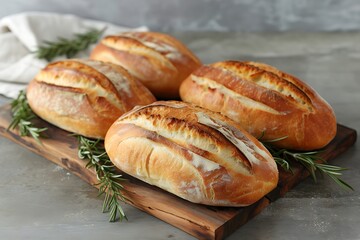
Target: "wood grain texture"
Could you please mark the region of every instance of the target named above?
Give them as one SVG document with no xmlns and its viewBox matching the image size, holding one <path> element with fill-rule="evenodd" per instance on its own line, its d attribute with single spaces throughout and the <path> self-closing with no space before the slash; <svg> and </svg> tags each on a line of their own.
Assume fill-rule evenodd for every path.
<svg viewBox="0 0 360 240">
<path fill-rule="evenodd" d="M 128 203 L 143 211 L 148 213 L 200 239 L 223 239 L 228 236 L 260 212 L 272 202 L 282 196 L 309 175 L 307 171 L 301 166 L 297 166 L 294 170 L 294 175 L 280 170 L 280 180 L 277 188 L 256 203 L 248 207 L 239 208 L 221 207 L 211 207 L 192 203 L 179 198 L 160 189 L 142 182 L 124 174 L 128 181 L 123 183 L 126 190 L 125 194 L 129 200 Z M 75 174 L 90 184 L 94 186 L 97 182 L 94 170 L 85 168 L 86 162 L 78 158 L 77 153 L 77 139 L 68 132 L 62 130 L 37 118 L 37 126 L 48 127 L 47 133 L 47 138 L 42 138 L 42 145 L 38 144 L 35 140 L 29 137 L 20 137 L 17 131 L 7 130 L 11 119 L 10 106 L 6 105 L 0 108 L 0 135 L 1 135 L 17 143 L 42 156 Z M 338 132 L 336 137 L 328 146 L 323 149 L 322 157 L 324 161 L 331 160 L 352 146 L 356 140 L 356 131 L 338 124 Z"/>
</svg>

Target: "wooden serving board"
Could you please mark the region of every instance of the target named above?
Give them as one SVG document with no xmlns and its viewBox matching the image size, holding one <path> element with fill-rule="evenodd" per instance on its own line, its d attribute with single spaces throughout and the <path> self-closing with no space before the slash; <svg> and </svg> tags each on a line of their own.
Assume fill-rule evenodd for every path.
<svg viewBox="0 0 360 240">
<path fill-rule="evenodd" d="M 300 165 L 294 168 L 293 174 L 286 172 L 280 170 L 280 180 L 277 188 L 254 204 L 247 207 L 212 207 L 188 202 L 158 188 L 147 184 L 129 176 L 124 176 L 129 180 L 123 183 L 126 190 L 124 194 L 129 199 L 128 203 L 143 211 L 144 211 L 200 239 L 223 239 L 260 212 L 273 201 L 282 196 L 310 174 Z M 20 137 L 17 131 L 7 130 L 11 120 L 10 104 L 0 107 L 0 134 L 57 164 L 73 173 L 92 185 L 96 187 L 97 180 L 94 170 L 85 168 L 85 162 L 77 157 L 77 149 L 78 145 L 76 137 L 68 135 L 69 133 L 45 122 L 40 119 L 36 119 L 37 126 L 49 128 L 46 132 L 47 138 L 41 138 L 42 145 L 38 144 L 33 138 L 27 137 Z M 326 147 L 322 153 L 322 158 L 326 161 L 333 159 L 353 145 L 356 140 L 356 131 L 338 124 L 338 130 L 337 135 L 333 141 Z M 156 195 L 156 202 L 154 199 Z"/>
</svg>

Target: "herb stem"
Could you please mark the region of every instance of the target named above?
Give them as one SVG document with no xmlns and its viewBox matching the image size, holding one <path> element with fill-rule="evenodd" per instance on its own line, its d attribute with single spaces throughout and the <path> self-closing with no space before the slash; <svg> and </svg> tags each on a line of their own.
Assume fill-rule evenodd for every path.
<svg viewBox="0 0 360 240">
<path fill-rule="evenodd" d="M 86 165 L 87 168 L 94 168 L 96 173 L 97 178 L 99 187 L 99 193 L 98 197 L 105 194 L 102 210 L 104 212 L 109 212 L 109 221 L 114 222 L 118 219 L 121 221 L 127 218 L 120 204 L 119 199 L 123 202 L 127 202 L 127 198 L 121 193 L 124 189 L 123 185 L 119 182 L 126 180 L 116 172 L 116 167 L 113 165 L 100 141 L 101 140 L 93 140 L 79 135 L 77 136 L 79 144 L 78 155 L 80 159 L 83 159 L 88 161 Z"/>
<path fill-rule="evenodd" d="M 277 148 L 271 145 L 271 143 L 277 141 L 277 139 L 270 141 L 262 142 L 265 147 L 269 150 L 277 164 L 281 167 L 286 171 L 292 171 L 291 164 L 294 161 L 299 163 L 305 167 L 313 178 L 314 182 L 317 182 L 317 177 L 316 173 L 320 171 L 320 174 L 325 175 L 329 177 L 336 183 L 341 187 L 347 190 L 354 190 L 351 186 L 340 178 L 343 171 L 348 169 L 337 166 L 332 165 L 325 163 L 320 163 L 324 160 L 318 155 L 322 152 L 318 151 L 302 152 L 295 152 L 290 150 Z"/>
<path fill-rule="evenodd" d="M 77 53 L 86 49 L 92 44 L 96 43 L 102 35 L 106 28 L 100 30 L 96 29 L 89 29 L 87 32 L 79 34 L 75 34 L 75 37 L 72 39 L 68 39 L 60 37 L 55 41 L 45 41 L 43 45 L 39 46 L 39 47 L 35 52 L 37 58 L 41 59 L 45 59 L 50 62 L 52 60 L 56 57 L 65 55 L 68 59 L 74 57 Z"/>
</svg>

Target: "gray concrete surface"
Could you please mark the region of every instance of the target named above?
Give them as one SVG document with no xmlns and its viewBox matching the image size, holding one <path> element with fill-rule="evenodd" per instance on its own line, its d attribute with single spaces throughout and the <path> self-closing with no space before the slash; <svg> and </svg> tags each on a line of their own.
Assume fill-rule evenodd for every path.
<svg viewBox="0 0 360 240">
<path fill-rule="evenodd" d="M 15 13 L 26 11 L 47 11 L 63 13 L 70 13 L 89 18 L 93 18 L 133 27 L 145 25 L 156 31 L 290 31 L 333 31 L 360 30 L 360 2 L 356 0 L 323 0 L 319 1 L 307 0 L 198 0 L 107 0 L 100 1 L 96 0 L 75 0 L 71 1 L 49 0 L 0 0 L 0 17 Z"/>
<path fill-rule="evenodd" d="M 70 173 L 4 138 L 0 138 L 0 239 L 142 239 L 146 240 L 157 239 L 194 239 L 191 236 L 159 220 L 128 205 L 123 206 L 129 218 L 129 222 L 119 223 L 108 223 L 106 214 L 101 213 L 102 200 L 97 198 L 97 190 Z M 228 59 L 251 60 L 261 61 L 275 66 L 283 70 L 298 76 L 313 86 L 334 108 L 339 123 L 360 131 L 360 39 L 360 33 L 285 33 L 281 34 L 265 33 L 261 34 L 249 33 L 206 33 L 177 33 L 173 34 L 185 43 L 206 63 Z M 320 178 L 316 185 L 310 178 L 306 180 L 281 199 L 272 204 L 251 221 L 236 231 L 229 239 L 254 240 L 259 239 L 293 240 L 293 239 L 352 240 L 360 239 L 360 143 L 358 142 L 349 151 L 335 159 L 332 163 L 350 169 L 343 174 L 343 179 L 355 188 L 355 192 L 348 192 L 341 189 L 328 178 Z M 8 102 L 5 98 L 0 98 L 0 103 Z"/>
</svg>

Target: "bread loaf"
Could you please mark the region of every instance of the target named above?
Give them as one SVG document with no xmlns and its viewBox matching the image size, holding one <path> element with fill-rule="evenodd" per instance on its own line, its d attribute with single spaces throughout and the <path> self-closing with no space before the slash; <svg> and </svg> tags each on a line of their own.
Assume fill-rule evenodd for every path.
<svg viewBox="0 0 360 240">
<path fill-rule="evenodd" d="M 39 72 L 36 76 L 30 83 L 27 90 L 27 99 L 32 110 L 41 118 L 61 128 L 87 137 L 96 138 L 104 138 L 107 131 L 111 124 L 121 115 L 131 109 L 136 105 L 144 105 L 155 101 L 154 96 L 141 83 L 136 80 L 125 70 L 121 67 L 113 64 L 90 60 L 68 60 L 51 63 Z"/>
<path fill-rule="evenodd" d="M 216 113 L 181 102 L 169 101 L 165 102 L 156 102 L 147 106 L 137 107 L 120 117 L 110 128 L 105 139 L 105 148 L 111 160 L 118 168 L 127 173 L 150 184 L 157 186 L 191 202 L 217 206 L 245 206 L 254 203 L 274 188 L 278 181 L 278 172 L 276 164 L 270 154 L 264 146 L 235 122 Z"/>
<path fill-rule="evenodd" d="M 310 150 L 322 148 L 330 142 L 336 134 L 336 118 L 331 106 L 308 85 L 297 78 L 268 65 L 260 63 L 250 62 L 226 61 L 203 66 L 191 74 L 181 85 L 180 92 L 182 100 L 220 113 L 239 123 L 242 127 L 255 136 L 259 137 L 264 134 L 263 140 L 271 140 L 286 137 L 286 139 L 272 143 L 280 148 L 303 150 Z"/>
<path fill-rule="evenodd" d="M 193 53 L 180 42 L 174 38 L 165 34 L 153 32 L 127 32 L 114 36 L 107 36 L 98 44 L 92 52 L 90 58 L 114 63 L 122 66 L 130 72 L 135 77 L 139 80 L 159 99 L 179 99 L 179 87 L 182 81 L 194 70 L 200 66 L 200 61 Z"/>
</svg>

